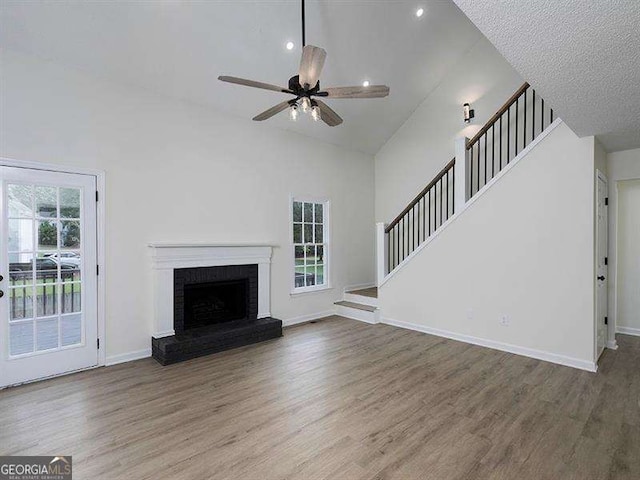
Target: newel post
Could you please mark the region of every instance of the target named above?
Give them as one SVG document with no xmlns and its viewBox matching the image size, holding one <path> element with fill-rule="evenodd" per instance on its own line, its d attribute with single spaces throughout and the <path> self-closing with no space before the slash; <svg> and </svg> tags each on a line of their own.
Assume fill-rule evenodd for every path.
<svg viewBox="0 0 640 480">
<path fill-rule="evenodd" d="M 382 222 L 376 223 L 376 260 L 377 286 L 380 286 L 386 274 L 386 266 L 388 262 L 387 254 L 388 256 L 388 238 L 385 232 L 386 224 Z"/>
<path fill-rule="evenodd" d="M 466 137 L 458 137 L 455 141 L 455 193 L 455 213 L 460 212 L 469 198 L 470 172 L 470 154 L 466 147 L 468 140 Z"/>
</svg>

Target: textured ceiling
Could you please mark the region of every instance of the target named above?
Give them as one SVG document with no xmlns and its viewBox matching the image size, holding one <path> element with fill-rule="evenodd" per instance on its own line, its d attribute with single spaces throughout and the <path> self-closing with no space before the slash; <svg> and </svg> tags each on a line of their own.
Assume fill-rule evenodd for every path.
<svg viewBox="0 0 640 480">
<path fill-rule="evenodd" d="M 580 136 L 597 135 L 608 151 L 640 147 L 640 0 L 453 0 L 521 75 L 538 90 L 553 106 L 558 115 Z"/>
<path fill-rule="evenodd" d="M 300 53 L 300 3 L 296 1 L 132 1 L 29 1 L 3 0 L 0 4 L 0 43 L 3 47 L 83 70 L 95 76 L 145 88 L 173 97 L 211 106 L 221 111 L 248 119 L 288 97 L 278 93 L 225 84 L 216 80 L 219 75 L 232 75 L 282 85 L 297 72 Z M 391 95 L 383 99 L 331 100 L 327 101 L 346 121 L 334 129 L 302 117 L 296 124 L 289 121 L 286 112 L 267 121 L 270 126 L 291 130 L 329 142 L 369 153 L 376 153 L 443 78 L 448 69 L 481 38 L 481 34 L 450 0 L 381 1 L 361 0 L 308 0 L 307 5 L 307 43 L 324 47 L 328 54 L 321 80 L 323 86 L 359 85 L 363 80 L 390 85 Z M 419 3 L 426 11 L 420 19 L 414 15 Z M 289 39 L 297 45 L 291 52 L 283 47 Z"/>
</svg>

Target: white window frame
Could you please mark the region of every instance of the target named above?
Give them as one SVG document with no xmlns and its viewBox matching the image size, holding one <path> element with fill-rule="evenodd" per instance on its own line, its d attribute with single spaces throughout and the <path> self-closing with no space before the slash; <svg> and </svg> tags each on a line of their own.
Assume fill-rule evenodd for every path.
<svg viewBox="0 0 640 480">
<path fill-rule="evenodd" d="M 299 195 L 290 195 L 288 207 L 289 216 L 290 274 L 290 289 L 291 295 L 295 295 L 328 290 L 332 288 L 330 262 L 331 264 L 331 230 L 330 226 L 331 216 L 331 203 L 329 199 L 325 197 L 315 197 Z M 294 202 L 301 202 L 323 204 L 323 241 L 324 249 L 323 253 L 324 265 L 324 284 L 311 286 L 299 287 L 295 287 L 295 275 L 296 271 L 295 258 L 295 245 L 293 239 L 294 222 L 293 215 L 293 208 Z"/>
</svg>

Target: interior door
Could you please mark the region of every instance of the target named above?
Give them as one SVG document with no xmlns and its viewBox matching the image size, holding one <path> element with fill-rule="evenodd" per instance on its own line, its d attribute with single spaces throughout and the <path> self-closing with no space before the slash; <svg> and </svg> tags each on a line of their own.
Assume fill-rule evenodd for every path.
<svg viewBox="0 0 640 480">
<path fill-rule="evenodd" d="M 97 325 L 96 180 L 95 176 L 0 166 L 1 237 L 0 260 L 0 292 L 0 386 L 17 384 L 94 366 L 98 364 Z"/>
<path fill-rule="evenodd" d="M 606 323 L 607 313 L 608 287 L 608 276 L 606 259 L 608 254 L 608 223 L 607 204 L 608 190 L 607 179 L 598 171 L 596 182 L 597 180 L 596 218 L 597 222 L 596 229 L 596 270 L 597 274 L 596 285 L 596 316 L 597 356 L 599 357 L 606 346 L 608 338 L 608 327 Z"/>
</svg>

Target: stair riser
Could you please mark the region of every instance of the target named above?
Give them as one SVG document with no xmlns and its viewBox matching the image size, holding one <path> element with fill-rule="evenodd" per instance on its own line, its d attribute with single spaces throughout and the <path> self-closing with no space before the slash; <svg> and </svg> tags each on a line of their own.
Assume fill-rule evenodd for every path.
<svg viewBox="0 0 640 480">
<path fill-rule="evenodd" d="M 344 317 L 360 321 L 371 324 L 379 323 L 379 309 L 372 312 L 367 311 L 348 307 L 340 305 L 336 305 L 336 314 Z"/>
<path fill-rule="evenodd" d="M 377 307 L 378 305 L 378 299 L 376 298 L 359 295 L 345 292 L 343 300 L 351 302 L 365 305 Z"/>
</svg>

